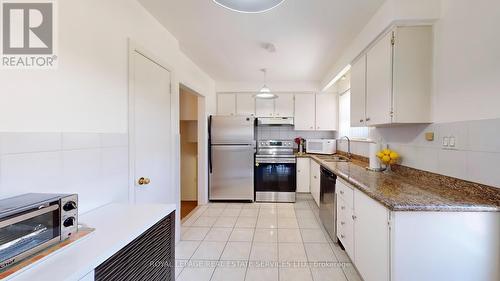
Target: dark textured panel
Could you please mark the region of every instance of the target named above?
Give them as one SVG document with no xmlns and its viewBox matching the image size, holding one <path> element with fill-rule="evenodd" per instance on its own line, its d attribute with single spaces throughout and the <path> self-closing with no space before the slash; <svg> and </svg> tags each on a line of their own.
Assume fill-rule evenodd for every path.
<svg viewBox="0 0 500 281">
<path fill-rule="evenodd" d="M 175 281 L 175 212 L 172 213 L 153 226 L 100 265 L 95 270 L 95 281 L 136 281 L 145 280 L 152 281 L 156 280 L 161 281 Z"/>
</svg>

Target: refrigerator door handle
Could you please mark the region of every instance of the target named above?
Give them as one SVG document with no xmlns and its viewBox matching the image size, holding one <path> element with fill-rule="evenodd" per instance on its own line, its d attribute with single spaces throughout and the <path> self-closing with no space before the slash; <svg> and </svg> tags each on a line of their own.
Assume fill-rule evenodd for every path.
<svg viewBox="0 0 500 281">
<path fill-rule="evenodd" d="M 212 127 L 211 129 L 212 119 L 212 115 L 209 116 L 208 125 L 208 149 L 209 173 L 211 174 L 213 173 L 212 156 L 212 140 L 211 133 Z"/>
</svg>

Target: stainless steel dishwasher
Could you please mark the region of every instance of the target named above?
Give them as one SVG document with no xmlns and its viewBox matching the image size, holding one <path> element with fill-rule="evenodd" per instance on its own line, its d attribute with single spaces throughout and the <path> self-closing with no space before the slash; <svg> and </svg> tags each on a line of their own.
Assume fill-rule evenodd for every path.
<svg viewBox="0 0 500 281">
<path fill-rule="evenodd" d="M 321 173 L 320 196 L 320 211 L 319 213 L 321 221 L 331 238 L 335 242 L 337 242 L 336 227 L 336 199 L 335 188 L 336 180 L 337 176 L 325 168 L 321 166 Z"/>
</svg>

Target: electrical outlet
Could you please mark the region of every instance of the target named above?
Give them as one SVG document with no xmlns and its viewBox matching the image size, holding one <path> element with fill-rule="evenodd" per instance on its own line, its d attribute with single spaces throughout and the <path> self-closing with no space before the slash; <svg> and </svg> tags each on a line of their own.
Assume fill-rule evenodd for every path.
<svg viewBox="0 0 500 281">
<path fill-rule="evenodd" d="M 444 147 L 448 147 L 449 145 L 449 137 L 443 137 L 442 142 L 442 146 Z"/>
<path fill-rule="evenodd" d="M 449 137 L 449 147 L 450 147 L 454 148 L 456 145 L 456 140 L 454 136 L 450 136 L 452 137 Z"/>
</svg>

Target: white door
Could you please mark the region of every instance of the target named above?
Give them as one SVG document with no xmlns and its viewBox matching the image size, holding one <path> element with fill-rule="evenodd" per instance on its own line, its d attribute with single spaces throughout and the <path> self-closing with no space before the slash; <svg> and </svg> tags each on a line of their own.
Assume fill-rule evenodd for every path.
<svg viewBox="0 0 500 281">
<path fill-rule="evenodd" d="M 380 40 L 367 54 L 367 93 L 366 116 L 367 124 L 370 125 L 387 124 L 391 123 L 392 97 L 392 75 L 393 71 L 392 64 L 392 32 L 390 32 Z"/>
<path fill-rule="evenodd" d="M 255 116 L 255 99 L 254 94 L 237 94 L 236 97 L 236 114 L 242 116 Z"/>
<path fill-rule="evenodd" d="M 221 93 L 217 94 L 217 115 L 235 116 L 236 112 L 236 94 L 226 93 Z"/>
<path fill-rule="evenodd" d="M 351 86 L 350 91 L 351 95 L 350 116 L 351 127 L 365 127 L 366 95 L 366 56 L 363 56 L 353 64 L 351 70 L 351 80 L 350 82 Z"/>
<path fill-rule="evenodd" d="M 300 131 L 311 131 L 315 129 L 315 94 L 295 94 L 295 100 L 294 121 L 295 125 L 294 129 Z"/>
<path fill-rule="evenodd" d="M 256 116 L 259 117 L 274 117 L 275 100 L 273 99 L 256 99 Z"/>
<path fill-rule="evenodd" d="M 337 95 L 333 94 L 316 94 L 316 130 L 321 131 L 330 131 L 337 130 L 338 126 L 337 122 L 338 118 L 338 102 Z"/>
<path fill-rule="evenodd" d="M 308 158 L 297 158 L 297 190 L 295 191 L 302 193 L 309 193 L 310 191 L 310 159 Z"/>
<path fill-rule="evenodd" d="M 280 94 L 276 95 L 278 96 L 276 100 L 275 101 L 275 116 L 278 117 L 293 117 L 294 115 L 294 95 L 292 94 Z"/>
<path fill-rule="evenodd" d="M 354 263 L 365 281 L 370 281 L 389 280 L 390 272 L 390 238 L 388 222 L 389 220 L 389 211 L 380 204 L 361 192 L 355 189 L 354 194 Z"/>
<path fill-rule="evenodd" d="M 171 181 L 172 174 L 171 169 L 173 163 L 171 149 L 171 74 L 169 70 L 139 53 L 134 51 L 131 72 L 133 83 L 131 94 L 130 138 L 131 176 L 134 181 L 134 195 L 136 203 L 176 203 L 175 191 Z M 143 178 L 141 185 L 138 181 Z"/>
</svg>

